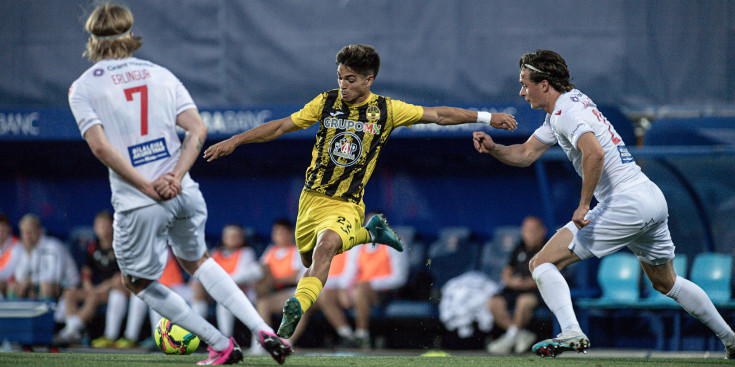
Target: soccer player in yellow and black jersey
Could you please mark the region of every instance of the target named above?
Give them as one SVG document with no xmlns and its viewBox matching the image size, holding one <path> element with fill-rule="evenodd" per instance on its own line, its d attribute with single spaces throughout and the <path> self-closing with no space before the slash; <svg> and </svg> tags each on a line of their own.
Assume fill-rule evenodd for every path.
<svg viewBox="0 0 735 367">
<path fill-rule="evenodd" d="M 284 316 L 277 335 L 289 338 L 301 316 L 316 300 L 327 278 L 331 261 L 335 255 L 363 243 L 384 243 L 402 252 L 403 247 L 398 237 L 388 226 L 382 215 L 376 215 L 363 227 L 364 216 L 363 191 L 374 169 L 381 150 L 393 129 L 418 123 L 434 123 L 442 125 L 482 122 L 501 129 L 515 130 L 516 122 L 513 116 L 502 113 L 479 112 L 451 107 L 420 107 L 371 93 L 370 88 L 379 70 L 380 58 L 372 46 L 358 44 L 345 46 L 337 54 L 336 59 L 339 88 L 322 93 L 291 116 L 271 121 L 211 146 L 204 152 L 204 157 L 210 161 L 232 153 L 237 146 L 248 143 L 270 141 L 286 133 L 307 128 L 316 123 L 320 124 L 312 154 L 312 161 L 306 173 L 306 182 L 300 197 L 298 216 L 295 231 L 296 241 L 303 263 L 308 269 L 298 285 L 294 295 L 284 306 Z"/>
</svg>

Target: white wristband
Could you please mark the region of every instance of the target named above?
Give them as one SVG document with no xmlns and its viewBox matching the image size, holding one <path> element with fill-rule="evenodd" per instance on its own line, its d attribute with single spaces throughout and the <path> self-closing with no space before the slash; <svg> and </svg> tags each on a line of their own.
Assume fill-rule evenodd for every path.
<svg viewBox="0 0 735 367">
<path fill-rule="evenodd" d="M 489 125 L 490 125 L 492 113 L 484 111 L 478 111 L 477 114 L 477 122 L 483 123 Z"/>
</svg>

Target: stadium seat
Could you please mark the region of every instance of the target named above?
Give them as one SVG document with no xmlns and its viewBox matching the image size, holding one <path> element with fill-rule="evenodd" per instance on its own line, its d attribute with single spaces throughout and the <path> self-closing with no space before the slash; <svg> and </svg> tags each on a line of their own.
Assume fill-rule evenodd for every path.
<svg viewBox="0 0 735 367">
<path fill-rule="evenodd" d="M 492 240 L 485 243 L 482 247 L 479 259 L 479 270 L 488 275 L 490 279 L 499 283 L 503 269 L 507 264 L 508 258 L 520 240 L 520 227 L 516 226 L 502 226 L 495 229 Z"/>
<path fill-rule="evenodd" d="M 639 302 L 641 266 L 636 256 L 629 252 L 620 251 L 604 257 L 600 260 L 597 272 L 597 278 L 602 295 L 598 298 L 579 298 L 573 303 L 579 307 L 578 318 L 580 325 L 590 338 L 604 344 L 609 335 L 623 335 L 622 330 L 630 327 L 629 319 L 642 317 L 642 313 L 634 307 Z M 614 342 L 623 345 L 629 341 L 620 339 Z M 593 318 L 597 319 L 594 323 L 589 320 Z"/>
<path fill-rule="evenodd" d="M 639 287 L 641 268 L 638 260 L 636 256 L 632 254 L 624 252 L 619 252 L 607 256 L 601 259 L 597 277 L 602 293 L 601 297 L 597 298 L 581 298 L 577 300 L 577 305 L 584 308 L 616 308 L 627 307 L 633 303 L 637 303 L 639 299 Z"/>
<path fill-rule="evenodd" d="M 460 250 L 461 246 L 468 242 L 471 236 L 471 230 L 467 227 L 445 227 L 439 231 L 437 240 L 430 245 L 428 256 L 431 258 L 443 256 L 449 254 L 453 254 Z"/>
<path fill-rule="evenodd" d="M 640 303 L 639 307 L 658 308 L 672 308 L 679 309 L 680 306 L 672 299 L 652 288 L 652 284 L 646 275 L 643 273 L 643 279 L 645 287 L 648 291 L 648 296 L 640 300 Z M 673 266 L 676 274 L 683 277 L 687 277 L 687 263 L 688 257 L 685 255 L 676 255 L 673 261 Z"/>
<path fill-rule="evenodd" d="M 468 271 L 474 270 L 479 253 L 479 246 L 475 242 L 471 240 L 471 234 L 469 228 L 463 227 L 448 227 L 440 231 L 438 239 L 430 246 L 428 258 L 429 270 L 433 278 L 433 289 L 437 291 L 450 279 Z"/>
<path fill-rule="evenodd" d="M 641 299 L 638 303 L 630 306 L 636 309 L 641 309 L 641 317 L 645 319 L 648 323 L 649 329 L 655 338 L 655 350 L 661 350 L 667 349 L 666 340 L 669 338 L 668 349 L 673 350 L 679 350 L 681 345 L 681 319 L 684 311 L 677 302 L 652 288 L 651 282 L 645 274 L 643 274 L 644 283 L 648 293 L 647 297 Z M 676 274 L 683 277 L 687 277 L 687 267 L 688 255 L 677 254 L 673 261 L 673 266 Z M 670 319 L 671 323 L 665 323 L 664 319 Z M 667 330 L 668 326 L 672 330 Z"/>
<path fill-rule="evenodd" d="M 733 301 L 731 297 L 731 283 L 733 260 L 731 255 L 719 253 L 702 253 L 695 256 L 692 266 L 690 276 L 690 280 L 701 287 L 708 295 L 714 304 L 719 307 L 733 307 Z"/>
<path fill-rule="evenodd" d="M 76 226 L 71 228 L 68 235 L 67 245 L 70 252 L 78 267 L 80 267 L 85 263 L 89 243 L 95 240 L 95 234 L 92 226 L 84 225 L 82 226 Z"/>
</svg>

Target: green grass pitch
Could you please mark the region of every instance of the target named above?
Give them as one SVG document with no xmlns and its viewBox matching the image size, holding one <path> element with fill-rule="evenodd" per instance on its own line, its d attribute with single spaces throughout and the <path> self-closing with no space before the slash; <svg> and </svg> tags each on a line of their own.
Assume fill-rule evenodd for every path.
<svg viewBox="0 0 735 367">
<path fill-rule="evenodd" d="M 551 366 L 595 366 L 664 366 L 668 367 L 715 366 L 728 365 L 727 360 L 711 358 L 601 358 L 574 357 L 542 358 L 534 356 L 511 357 L 497 356 L 484 356 L 462 357 L 455 356 L 437 357 L 407 356 L 305 356 L 293 355 L 287 360 L 284 366 L 301 367 L 332 367 L 355 366 L 378 367 L 407 366 L 438 367 L 492 367 Z M 204 359 L 206 355 L 173 356 L 158 354 L 85 353 L 0 353 L 0 366 L 48 367 L 53 366 L 97 367 L 112 366 L 157 367 L 195 365 L 197 361 Z M 239 365 L 256 366 L 279 366 L 269 356 L 247 356 Z"/>
</svg>

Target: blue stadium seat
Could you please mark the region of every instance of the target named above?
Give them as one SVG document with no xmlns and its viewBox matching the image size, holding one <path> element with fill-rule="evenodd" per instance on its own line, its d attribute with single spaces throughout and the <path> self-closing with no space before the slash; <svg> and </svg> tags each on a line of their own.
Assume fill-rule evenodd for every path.
<svg viewBox="0 0 735 367">
<path fill-rule="evenodd" d="M 67 243 L 68 248 L 72 256 L 78 267 L 81 267 L 85 262 L 89 243 L 96 239 L 93 226 L 83 225 L 85 226 L 73 226 L 69 232 Z"/>
<path fill-rule="evenodd" d="M 490 279 L 499 283 L 503 269 L 507 264 L 508 258 L 520 240 L 520 227 L 516 226 L 503 226 L 495 228 L 492 240 L 485 243 L 482 247 L 479 259 L 479 270 L 488 275 Z"/>
<path fill-rule="evenodd" d="M 692 266 L 690 276 L 691 281 L 698 285 L 705 291 L 716 306 L 732 306 L 731 289 L 731 282 L 733 262 L 732 256 L 728 254 L 716 253 L 702 253 L 695 256 Z"/>
<path fill-rule="evenodd" d="M 430 301 L 428 301 L 395 300 L 387 304 L 384 311 L 384 317 L 389 318 L 424 319 L 438 319 L 439 317 L 437 305 Z"/>
<path fill-rule="evenodd" d="M 448 227 L 440 231 L 438 239 L 430 246 L 428 258 L 429 270 L 433 278 L 433 289 L 438 291 L 447 281 L 461 274 L 474 269 L 479 253 L 479 245 L 472 240 L 469 228 L 463 227 Z"/>
<path fill-rule="evenodd" d="M 648 296 L 640 300 L 640 304 L 639 307 L 662 308 L 672 308 L 679 309 L 680 307 L 677 302 L 652 288 L 652 284 L 646 275 L 644 273 L 643 276 L 645 287 L 648 291 Z M 685 255 L 676 255 L 673 261 L 673 266 L 676 274 L 683 277 L 687 278 L 687 263 L 688 257 Z"/>
<path fill-rule="evenodd" d="M 576 304 L 581 307 L 586 308 L 617 308 L 626 307 L 639 301 L 639 287 L 641 268 L 638 260 L 636 256 L 630 253 L 622 252 L 617 252 L 601 259 L 597 278 L 602 292 L 602 296 L 598 298 L 581 298 L 577 300 Z"/>
<path fill-rule="evenodd" d="M 655 350 L 663 350 L 667 348 L 666 341 L 669 340 L 668 349 L 673 350 L 679 350 L 681 345 L 681 331 L 682 327 L 681 323 L 683 310 L 677 302 L 663 294 L 653 289 L 650 281 L 647 276 L 643 273 L 644 287 L 648 292 L 648 296 L 642 299 L 632 307 L 642 310 L 640 316 L 648 322 L 650 332 L 654 335 L 656 341 L 655 346 Z M 687 266 L 688 256 L 681 254 L 677 254 L 673 260 L 673 266 L 676 274 L 683 277 L 687 277 Z M 671 323 L 665 323 L 665 319 L 670 319 Z M 672 330 L 667 330 L 668 326 Z"/>
</svg>

